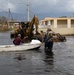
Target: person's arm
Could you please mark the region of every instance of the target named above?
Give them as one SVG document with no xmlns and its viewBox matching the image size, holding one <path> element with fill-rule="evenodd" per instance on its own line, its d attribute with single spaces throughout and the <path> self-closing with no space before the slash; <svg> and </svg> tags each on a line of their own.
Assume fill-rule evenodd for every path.
<svg viewBox="0 0 74 75">
<path fill-rule="evenodd" d="M 48 41 L 48 42 L 53 41 L 53 38 L 50 38 Z"/>
<path fill-rule="evenodd" d="M 24 40 L 20 39 L 20 42 L 24 43 Z"/>
</svg>

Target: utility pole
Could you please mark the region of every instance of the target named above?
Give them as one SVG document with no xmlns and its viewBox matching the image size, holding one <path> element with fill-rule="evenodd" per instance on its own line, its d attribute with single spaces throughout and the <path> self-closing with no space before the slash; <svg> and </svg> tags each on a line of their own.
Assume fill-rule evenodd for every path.
<svg viewBox="0 0 74 75">
<path fill-rule="evenodd" d="M 30 12 L 29 14 L 30 10 L 29 0 L 27 0 L 27 20 L 30 21 Z"/>
<path fill-rule="evenodd" d="M 74 11 L 73 13 L 73 18 L 74 16 Z"/>
<path fill-rule="evenodd" d="M 10 17 L 10 7 L 8 10 L 8 27 L 9 29 L 9 25 Z"/>
<path fill-rule="evenodd" d="M 11 20 L 10 9 L 9 7 L 8 11 L 9 15 L 8 14 L 8 19 Z"/>
<path fill-rule="evenodd" d="M 10 28 L 9 23 L 11 20 L 11 12 L 9 7 L 8 12 L 8 28 Z"/>
</svg>

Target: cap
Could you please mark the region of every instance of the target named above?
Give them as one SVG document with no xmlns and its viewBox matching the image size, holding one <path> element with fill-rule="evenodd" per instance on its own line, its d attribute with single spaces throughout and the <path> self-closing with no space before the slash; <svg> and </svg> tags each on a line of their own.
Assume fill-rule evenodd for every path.
<svg viewBox="0 0 74 75">
<path fill-rule="evenodd" d="M 21 34 L 18 34 L 18 37 L 21 37 Z"/>
</svg>

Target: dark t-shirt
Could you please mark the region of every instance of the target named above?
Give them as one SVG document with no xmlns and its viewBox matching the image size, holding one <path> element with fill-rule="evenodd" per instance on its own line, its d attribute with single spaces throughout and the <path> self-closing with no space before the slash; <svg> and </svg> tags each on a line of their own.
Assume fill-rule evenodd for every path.
<svg viewBox="0 0 74 75">
<path fill-rule="evenodd" d="M 18 37 L 14 39 L 13 42 L 15 45 L 20 45 L 20 43 L 24 43 L 24 39 L 23 41 L 22 39 Z"/>
</svg>

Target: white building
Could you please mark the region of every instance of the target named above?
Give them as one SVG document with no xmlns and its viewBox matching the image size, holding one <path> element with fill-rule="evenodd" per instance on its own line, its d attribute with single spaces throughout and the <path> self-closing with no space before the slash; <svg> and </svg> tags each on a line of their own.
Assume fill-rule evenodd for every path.
<svg viewBox="0 0 74 75">
<path fill-rule="evenodd" d="M 45 27 L 40 30 L 46 31 L 45 26 L 47 26 L 47 29 L 48 27 L 51 28 L 54 32 L 59 33 L 63 35 L 67 35 L 70 34 L 68 35 L 74 34 L 74 18 L 45 18 L 44 20 L 40 20 L 39 23 L 39 25 Z"/>
</svg>

